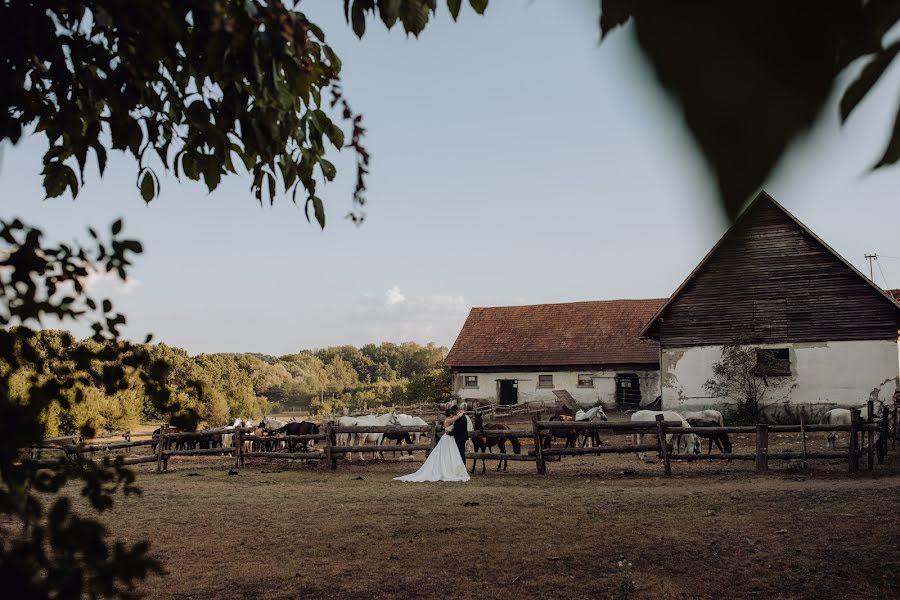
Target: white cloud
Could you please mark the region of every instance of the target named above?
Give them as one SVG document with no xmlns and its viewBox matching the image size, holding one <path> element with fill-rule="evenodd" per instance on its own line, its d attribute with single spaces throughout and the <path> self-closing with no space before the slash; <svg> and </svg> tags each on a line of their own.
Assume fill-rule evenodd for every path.
<svg viewBox="0 0 900 600">
<path fill-rule="evenodd" d="M 418 296 L 408 296 L 401 291 L 399 285 L 392 285 L 381 298 L 371 295 L 364 295 L 358 314 L 358 319 L 362 324 L 366 336 L 374 341 L 403 341 L 412 340 L 422 342 L 432 341 L 444 345 L 452 344 L 468 312 L 469 307 L 462 295 L 433 294 Z"/>
<path fill-rule="evenodd" d="M 385 306 L 390 307 L 394 305 L 402 303 L 406 301 L 406 296 L 400 292 L 399 286 L 395 284 L 385 293 Z"/>
</svg>

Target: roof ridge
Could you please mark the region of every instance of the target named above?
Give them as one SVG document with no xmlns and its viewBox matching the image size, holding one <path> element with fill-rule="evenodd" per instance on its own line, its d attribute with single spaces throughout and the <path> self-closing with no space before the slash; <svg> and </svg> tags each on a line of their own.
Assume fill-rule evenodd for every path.
<svg viewBox="0 0 900 600">
<path fill-rule="evenodd" d="M 499 305 L 491 306 L 473 306 L 470 308 L 483 310 L 490 309 L 513 308 L 527 308 L 545 306 L 557 306 L 583 304 L 621 303 L 628 302 L 643 302 L 654 301 L 661 302 L 665 301 L 668 297 L 660 297 L 656 298 L 633 298 L 615 299 L 593 300 L 584 300 L 561 302 L 554 302 L 527 304 Z"/>
</svg>

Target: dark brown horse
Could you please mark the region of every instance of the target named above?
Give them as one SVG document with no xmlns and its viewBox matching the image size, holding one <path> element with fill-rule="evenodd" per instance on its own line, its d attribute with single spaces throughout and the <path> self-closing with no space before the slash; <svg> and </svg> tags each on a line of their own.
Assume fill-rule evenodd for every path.
<svg viewBox="0 0 900 600">
<path fill-rule="evenodd" d="M 551 448 L 553 438 L 561 438 L 566 440 L 565 448 L 575 448 L 578 441 L 579 431 L 575 429 L 567 429 L 550 430 L 542 434 L 542 446 L 545 450 Z M 566 415 L 557 415 L 550 418 L 549 421 L 570 422 L 574 420 Z"/>
<path fill-rule="evenodd" d="M 495 446 L 499 448 L 499 453 L 505 454 L 507 440 L 511 444 L 514 454 L 521 454 L 521 445 L 518 437 L 505 435 L 501 432 L 510 430 L 509 426 L 499 423 L 491 423 L 484 425 L 482 414 L 476 413 L 473 418 L 474 424 L 474 430 L 471 437 L 475 452 L 492 452 Z M 500 459 L 496 471 L 507 470 L 508 464 L 507 459 Z M 471 472 L 474 473 L 478 459 L 474 459 Z M 486 469 L 486 461 L 482 458 L 482 474 Z"/>
</svg>

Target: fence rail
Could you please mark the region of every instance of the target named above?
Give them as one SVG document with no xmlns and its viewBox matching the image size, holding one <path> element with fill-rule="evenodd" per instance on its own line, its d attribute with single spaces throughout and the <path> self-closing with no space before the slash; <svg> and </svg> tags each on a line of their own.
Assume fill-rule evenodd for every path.
<svg viewBox="0 0 900 600">
<path fill-rule="evenodd" d="M 506 452 L 466 452 L 466 459 L 527 461 L 535 463 L 538 474 L 547 474 L 547 462 L 561 461 L 564 457 L 633 453 L 658 452 L 666 475 L 671 474 L 671 462 L 722 461 L 754 461 L 758 472 L 767 471 L 769 460 L 846 460 L 850 472 L 858 471 L 863 456 L 867 470 L 872 470 L 876 462 L 882 463 L 889 447 L 897 447 L 898 405 L 893 408 L 885 407 L 879 420 L 862 421 L 859 409 L 852 410 L 850 425 L 821 424 L 733 426 L 699 428 L 684 427 L 680 421 L 665 421 L 660 414 L 654 422 L 593 422 L 541 421 L 537 412 L 532 414 L 531 429 L 472 431 L 468 436 L 496 443 L 500 437 L 524 439 L 533 443 L 533 447 L 519 454 Z M 131 440 L 129 432 L 92 438 L 95 443 L 87 443 L 79 436 L 63 436 L 47 439 L 32 447 L 32 455 L 22 461 L 37 468 L 57 464 L 59 460 L 46 460 L 33 455 L 34 450 L 61 450 L 67 455 L 84 455 L 151 446 L 151 454 L 124 457 L 124 464 L 157 463 L 157 471 L 166 471 L 169 458 L 191 456 L 233 456 L 235 466 L 242 466 L 247 458 L 283 458 L 295 460 L 328 461 L 332 469 L 336 469 L 338 457 L 348 459 L 353 453 L 394 451 L 431 453 L 444 431 L 436 422 L 425 426 L 367 425 L 342 427 L 329 422 L 319 434 L 259 436 L 252 434 L 254 428 L 224 427 L 193 432 L 173 432 L 165 424 L 142 440 Z M 674 454 L 667 440 L 688 434 L 714 435 L 725 434 L 754 435 L 755 447 L 753 452 L 712 454 Z M 555 432 L 566 437 L 591 431 L 613 437 L 632 436 L 628 443 L 599 445 L 594 447 L 553 447 L 547 444 Z M 427 442 L 410 444 L 353 444 L 339 443 L 339 434 L 426 434 Z M 817 432 L 850 433 L 849 450 L 810 452 L 806 450 L 806 435 Z M 769 435 L 773 433 L 800 433 L 800 452 L 769 452 Z M 197 441 L 215 435 L 232 436 L 233 442 L 230 447 L 184 448 L 185 442 Z M 254 443 L 285 445 L 291 450 L 273 451 L 269 449 L 257 450 Z M 634 434 L 651 437 L 651 443 L 634 443 Z M 123 436 L 127 441 L 95 442 Z M 322 442 L 322 448 L 309 449 L 308 444 Z M 874 405 L 869 402 L 869 414 L 874 416 Z"/>
</svg>

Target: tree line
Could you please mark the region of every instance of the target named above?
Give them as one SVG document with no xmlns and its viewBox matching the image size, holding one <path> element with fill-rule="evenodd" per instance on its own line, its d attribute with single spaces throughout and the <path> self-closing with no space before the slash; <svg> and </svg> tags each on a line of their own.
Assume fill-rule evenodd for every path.
<svg viewBox="0 0 900 600">
<path fill-rule="evenodd" d="M 304 350 L 278 357 L 256 353 L 220 353 L 191 355 L 183 349 L 162 343 L 141 345 L 153 362 L 167 365 L 160 382 L 168 389 L 170 410 L 196 413 L 208 427 L 228 424 L 237 417 L 256 418 L 275 411 L 306 411 L 329 414 L 373 408 L 385 404 L 403 404 L 422 401 L 443 402 L 450 398 L 450 378 L 441 365 L 447 349 L 431 343 L 424 345 L 412 342 L 398 344 L 387 342 L 359 347 L 346 345 Z M 143 422 L 158 422 L 166 419 L 148 399 L 141 382 L 135 373 L 127 385 L 111 394 L 91 377 L 78 377 L 78 357 L 86 351 L 98 356 L 101 346 L 110 342 L 76 338 L 66 331 L 43 330 L 35 332 L 34 348 L 40 354 L 41 374 L 21 369 L 9 373 L 11 398 L 26 403 L 36 375 L 40 380 L 51 380 L 59 372 L 73 372 L 78 383 L 62 392 L 68 397 L 51 404 L 41 413 L 46 436 L 66 435 L 83 432 L 128 430 Z M 97 369 L 117 369 L 118 364 L 97 365 Z"/>
</svg>

